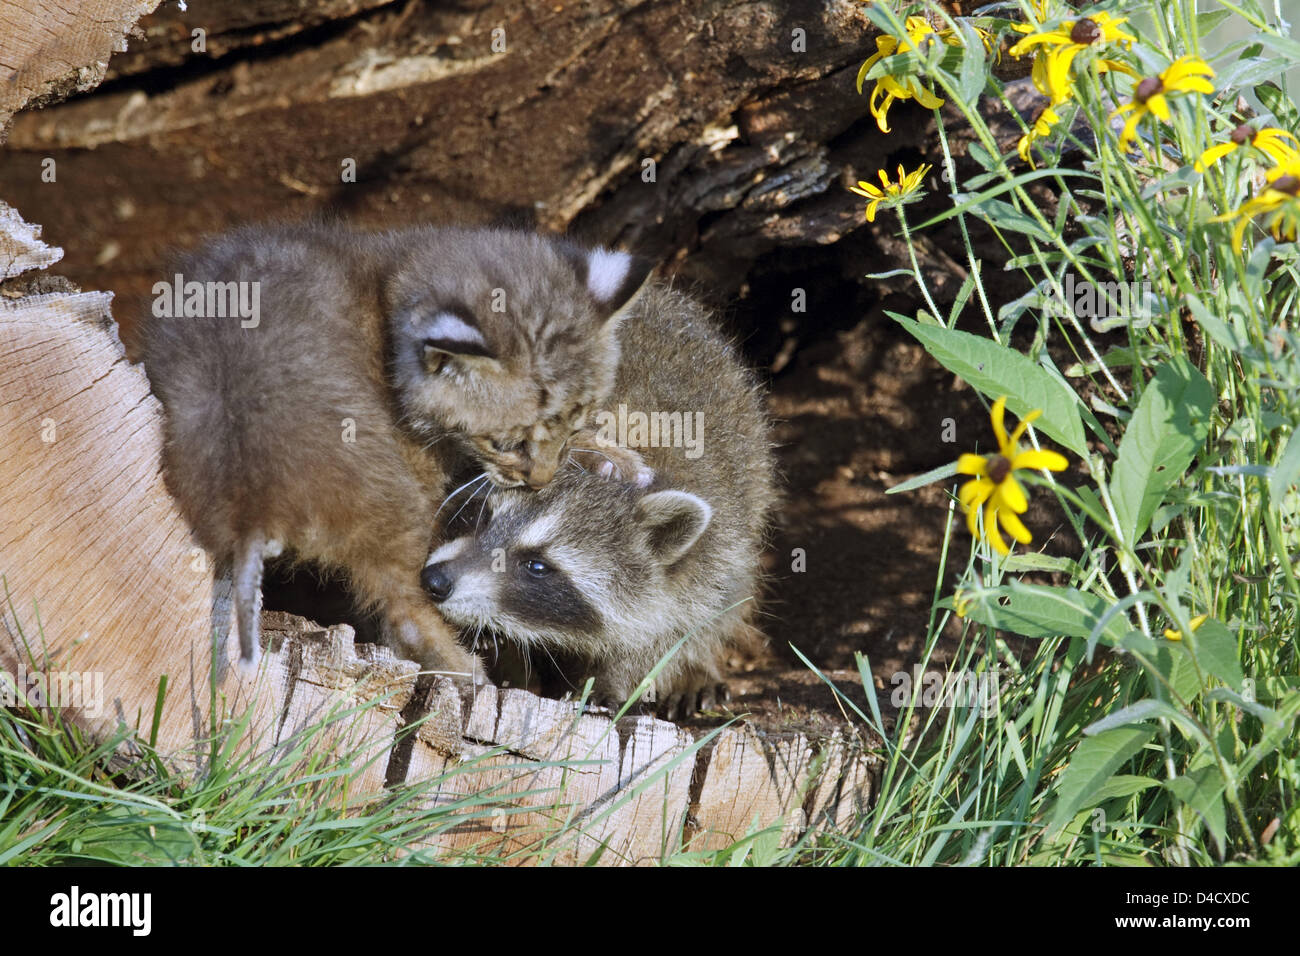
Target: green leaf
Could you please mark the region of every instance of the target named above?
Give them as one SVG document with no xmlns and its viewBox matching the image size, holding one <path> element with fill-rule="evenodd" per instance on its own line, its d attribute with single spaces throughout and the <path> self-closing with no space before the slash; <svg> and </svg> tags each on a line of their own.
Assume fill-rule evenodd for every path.
<svg viewBox="0 0 1300 956">
<path fill-rule="evenodd" d="M 956 474 L 956 463 L 952 462 L 926 472 L 886 489 L 886 494 L 892 494 L 909 491 L 951 477 Z"/>
<path fill-rule="evenodd" d="M 1014 583 L 982 591 L 966 610 L 967 617 L 985 625 L 1031 638 L 1066 636 L 1087 639 L 1110 605 L 1102 598 L 1070 588 L 1052 587 Z M 1128 630 L 1128 624 L 1123 615 L 1115 615 L 1106 624 L 1101 634 L 1103 642 L 1112 645 L 1117 644 Z M 986 599 L 1006 597 L 1004 602 Z"/>
<path fill-rule="evenodd" d="M 1164 781 L 1164 787 L 1184 803 L 1191 807 L 1202 819 L 1215 841 L 1218 851 L 1222 856 L 1226 831 L 1226 814 L 1222 796 L 1226 785 L 1216 765 L 1210 765 L 1189 772 L 1185 775 Z"/>
<path fill-rule="evenodd" d="M 1155 510 L 1169 488 L 1181 478 L 1206 439 L 1216 394 L 1208 381 L 1185 358 L 1176 357 L 1162 365 L 1144 390 L 1123 438 L 1111 482 L 1111 492 L 1120 530 L 1129 543 L 1135 543 L 1145 531 Z"/>
<path fill-rule="evenodd" d="M 960 98 L 967 103 L 974 103 L 984 88 L 987 78 L 987 64 L 984 45 L 972 26 L 964 18 L 957 22 L 963 37 L 962 53 L 957 91 Z"/>
<path fill-rule="evenodd" d="M 952 209 L 937 215 L 915 227 L 913 231 L 918 231 L 960 215 L 986 202 L 991 197 L 1003 194 L 1027 183 L 1046 178 L 1081 177 L 1087 179 L 1101 181 L 1095 173 L 1079 170 L 1057 169 L 1041 169 L 1018 175 L 974 196 L 955 194 L 953 200 L 960 200 L 960 204 Z"/>
<path fill-rule="evenodd" d="M 968 272 L 954 299 L 947 326 L 952 327 L 956 325 L 957 321 L 975 288 L 976 272 Z"/>
<path fill-rule="evenodd" d="M 1110 778 L 1093 797 L 1093 803 L 1098 804 L 1111 799 L 1126 797 L 1158 785 L 1157 781 L 1143 776 L 1118 774 Z"/>
<path fill-rule="evenodd" d="M 1189 703 L 1197 698 L 1202 689 L 1201 684 L 1191 657 L 1181 643 L 1168 641 L 1163 638 L 1149 638 L 1137 632 L 1130 632 L 1119 642 L 1119 646 L 1133 654 L 1140 655 L 1156 673 L 1148 672 L 1148 682 L 1152 693 L 1162 700 L 1169 700 L 1171 692 L 1180 700 Z M 1157 673 L 1164 678 L 1165 682 L 1158 680 Z"/>
<path fill-rule="evenodd" d="M 1024 355 L 984 337 L 944 327 L 924 326 L 914 321 L 897 318 L 901 325 L 919 341 L 940 364 L 992 399 L 1007 395 L 1007 407 L 1020 418 L 1034 409 L 1042 409 L 1042 415 L 1033 425 L 1081 457 L 1086 457 L 1088 453 L 1075 393 L 1066 385 Z"/>
<path fill-rule="evenodd" d="M 1293 130 L 1300 124 L 1300 113 L 1289 97 L 1273 81 L 1255 86 L 1254 91 L 1261 104 L 1272 114 L 1277 124 L 1283 128 Z"/>
<path fill-rule="evenodd" d="M 1089 736 L 1095 736 L 1117 727 L 1141 723 L 1157 717 L 1174 718 L 1179 716 L 1168 703 L 1160 700 L 1148 698 L 1127 706 L 1085 727 L 1082 732 Z"/>
<path fill-rule="evenodd" d="M 1062 777 L 1058 790 L 1058 801 L 1050 829 L 1054 832 L 1059 831 L 1079 811 L 1096 804 L 1099 795 L 1118 769 L 1142 748 L 1156 733 L 1156 727 L 1143 724 L 1120 727 L 1081 739 Z"/>
<path fill-rule="evenodd" d="M 1233 329 L 1216 314 L 1207 308 L 1196 295 L 1186 295 L 1186 301 L 1197 322 L 1211 339 L 1218 345 L 1235 353 L 1241 351 L 1242 345 Z"/>
<path fill-rule="evenodd" d="M 1232 14 L 1228 9 L 1195 14 L 1197 34 L 1203 38 L 1215 29 Z"/>
<path fill-rule="evenodd" d="M 1269 492 L 1274 507 L 1279 506 L 1290 487 L 1300 476 L 1300 442 L 1293 431 L 1279 460 L 1269 478 Z"/>
<path fill-rule="evenodd" d="M 1005 572 L 1043 571 L 1070 574 L 1081 573 L 1078 563 L 1071 559 L 1059 556 L 1053 556 L 1031 551 L 1026 551 L 1011 553 L 1003 559 L 1002 567 Z"/>
<path fill-rule="evenodd" d="M 987 199 L 974 203 L 969 212 L 980 217 L 992 227 L 1020 233 L 1045 243 L 1050 243 L 1054 237 L 1037 220 L 1006 202 L 996 199 Z"/>
<path fill-rule="evenodd" d="M 1209 618 L 1189 636 L 1184 636 L 1184 643 L 1190 643 L 1197 662 L 1202 669 L 1217 677 L 1233 690 L 1239 690 L 1244 680 L 1244 675 L 1239 661 L 1237 640 L 1221 621 Z"/>
</svg>

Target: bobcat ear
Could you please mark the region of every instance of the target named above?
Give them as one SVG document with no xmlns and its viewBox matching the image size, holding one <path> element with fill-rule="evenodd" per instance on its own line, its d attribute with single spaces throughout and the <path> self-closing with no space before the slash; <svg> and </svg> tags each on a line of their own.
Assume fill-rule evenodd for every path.
<svg viewBox="0 0 1300 956">
<path fill-rule="evenodd" d="M 712 507 L 701 498 L 687 492 L 668 490 L 645 495 L 637 502 L 635 513 L 637 522 L 648 531 L 651 550 L 664 565 L 673 565 L 690 550 L 708 527 L 712 516 Z"/>
<path fill-rule="evenodd" d="M 586 288 L 607 321 L 621 316 L 626 307 L 631 303 L 651 275 L 651 262 L 624 252 L 611 251 L 601 248 L 586 250 L 568 241 L 560 243 L 560 251 L 571 264 L 579 280 Z"/>
<path fill-rule="evenodd" d="M 588 291 L 605 312 L 608 320 L 619 318 L 648 280 L 652 269 L 650 261 L 622 252 L 615 252 L 597 248 L 589 253 L 587 260 L 586 284 Z"/>
<path fill-rule="evenodd" d="M 441 361 L 440 356 L 473 357 L 495 358 L 472 312 L 468 309 L 452 307 L 429 313 L 418 313 L 411 316 L 412 335 L 419 344 L 422 357 L 426 362 L 433 360 Z"/>
</svg>

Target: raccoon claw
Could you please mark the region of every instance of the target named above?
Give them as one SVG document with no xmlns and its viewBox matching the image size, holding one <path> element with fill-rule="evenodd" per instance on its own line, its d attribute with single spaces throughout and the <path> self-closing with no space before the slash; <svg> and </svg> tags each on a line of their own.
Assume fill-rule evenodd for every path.
<svg viewBox="0 0 1300 956">
<path fill-rule="evenodd" d="M 625 475 L 618 469 L 612 461 L 603 461 L 596 472 L 601 477 L 608 480 L 626 480 L 638 487 L 648 487 L 654 479 L 655 471 L 644 464 L 638 466 L 631 474 Z"/>
<path fill-rule="evenodd" d="M 604 443 L 589 433 L 579 432 L 576 440 L 591 447 L 575 447 L 570 456 L 581 466 L 588 466 L 599 477 L 609 480 L 627 481 L 638 487 L 646 487 L 654 480 L 655 472 L 645 464 L 640 454 L 633 449 Z"/>
<path fill-rule="evenodd" d="M 672 695 L 665 700 L 659 709 L 660 716 L 671 722 L 688 719 L 699 714 L 714 711 L 730 702 L 731 697 L 729 689 L 725 683 L 716 683 Z"/>
</svg>

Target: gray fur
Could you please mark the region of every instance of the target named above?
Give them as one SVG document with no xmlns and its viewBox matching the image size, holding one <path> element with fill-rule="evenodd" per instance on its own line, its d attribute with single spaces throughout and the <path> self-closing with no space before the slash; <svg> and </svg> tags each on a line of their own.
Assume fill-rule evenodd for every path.
<svg viewBox="0 0 1300 956">
<path fill-rule="evenodd" d="M 691 459 L 683 447 L 636 447 L 654 476 L 647 488 L 634 481 L 610 480 L 573 466 L 535 495 L 506 490 L 491 495 L 491 518 L 474 537 L 459 538 L 434 551 L 424 573 L 446 574 L 452 589 L 440 605 L 445 617 L 463 627 L 491 630 L 526 645 L 553 647 L 588 661 L 598 697 L 627 700 L 654 665 L 680 638 L 690 637 L 656 679 L 659 700 L 692 700 L 718 683 L 721 652 L 751 633 L 761 556 L 770 512 L 776 500 L 774 464 L 763 403 L 754 379 L 702 307 L 686 295 L 654 285 L 639 296 L 621 327 L 622 359 L 607 409 L 702 412 L 705 429 L 701 455 Z M 539 576 L 530 572 L 528 561 L 540 561 L 553 571 Z"/>
<path fill-rule="evenodd" d="M 219 237 L 175 265 L 186 281 L 260 282 L 261 321 L 251 328 L 232 318 L 148 317 L 142 335 L 145 368 L 166 412 L 163 464 L 166 481 L 203 547 L 236 570 L 241 659 L 248 665 L 256 655 L 262 555 L 282 545 L 299 558 L 346 570 L 355 593 L 366 607 L 380 610 L 400 649 L 429 667 L 467 673 L 477 666 L 419 588 L 419 571 L 435 533 L 435 508 L 459 459 L 468 451 L 503 487 L 550 480 L 561 448 L 581 414 L 610 388 L 618 358 L 617 315 L 626 298 L 597 299 L 588 291 L 583 252 L 566 243 L 523 232 L 424 228 L 377 234 L 323 225 L 247 227 Z M 452 308 L 475 330 L 454 341 L 427 342 L 427 319 Z M 626 282 L 634 292 L 639 268 L 628 259 Z M 506 455 L 492 448 L 519 438 L 521 445 Z"/>
</svg>

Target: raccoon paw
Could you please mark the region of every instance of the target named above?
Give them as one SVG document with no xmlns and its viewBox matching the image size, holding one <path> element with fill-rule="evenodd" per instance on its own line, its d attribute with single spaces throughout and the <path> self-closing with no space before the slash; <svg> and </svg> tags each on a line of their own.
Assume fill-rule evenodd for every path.
<svg viewBox="0 0 1300 956">
<path fill-rule="evenodd" d="M 669 696 L 658 706 L 659 713 L 664 719 L 674 722 L 692 717 L 699 714 L 718 710 L 720 706 L 725 706 L 730 700 L 730 692 L 726 684 L 718 682 L 691 688 Z"/>
<path fill-rule="evenodd" d="M 638 487 L 647 487 L 653 480 L 655 476 L 654 470 L 647 466 L 639 453 L 631 449 L 613 445 L 607 445 L 598 449 L 576 449 L 570 454 L 578 464 L 587 467 L 602 478 L 627 482 L 631 483 Z"/>
</svg>

